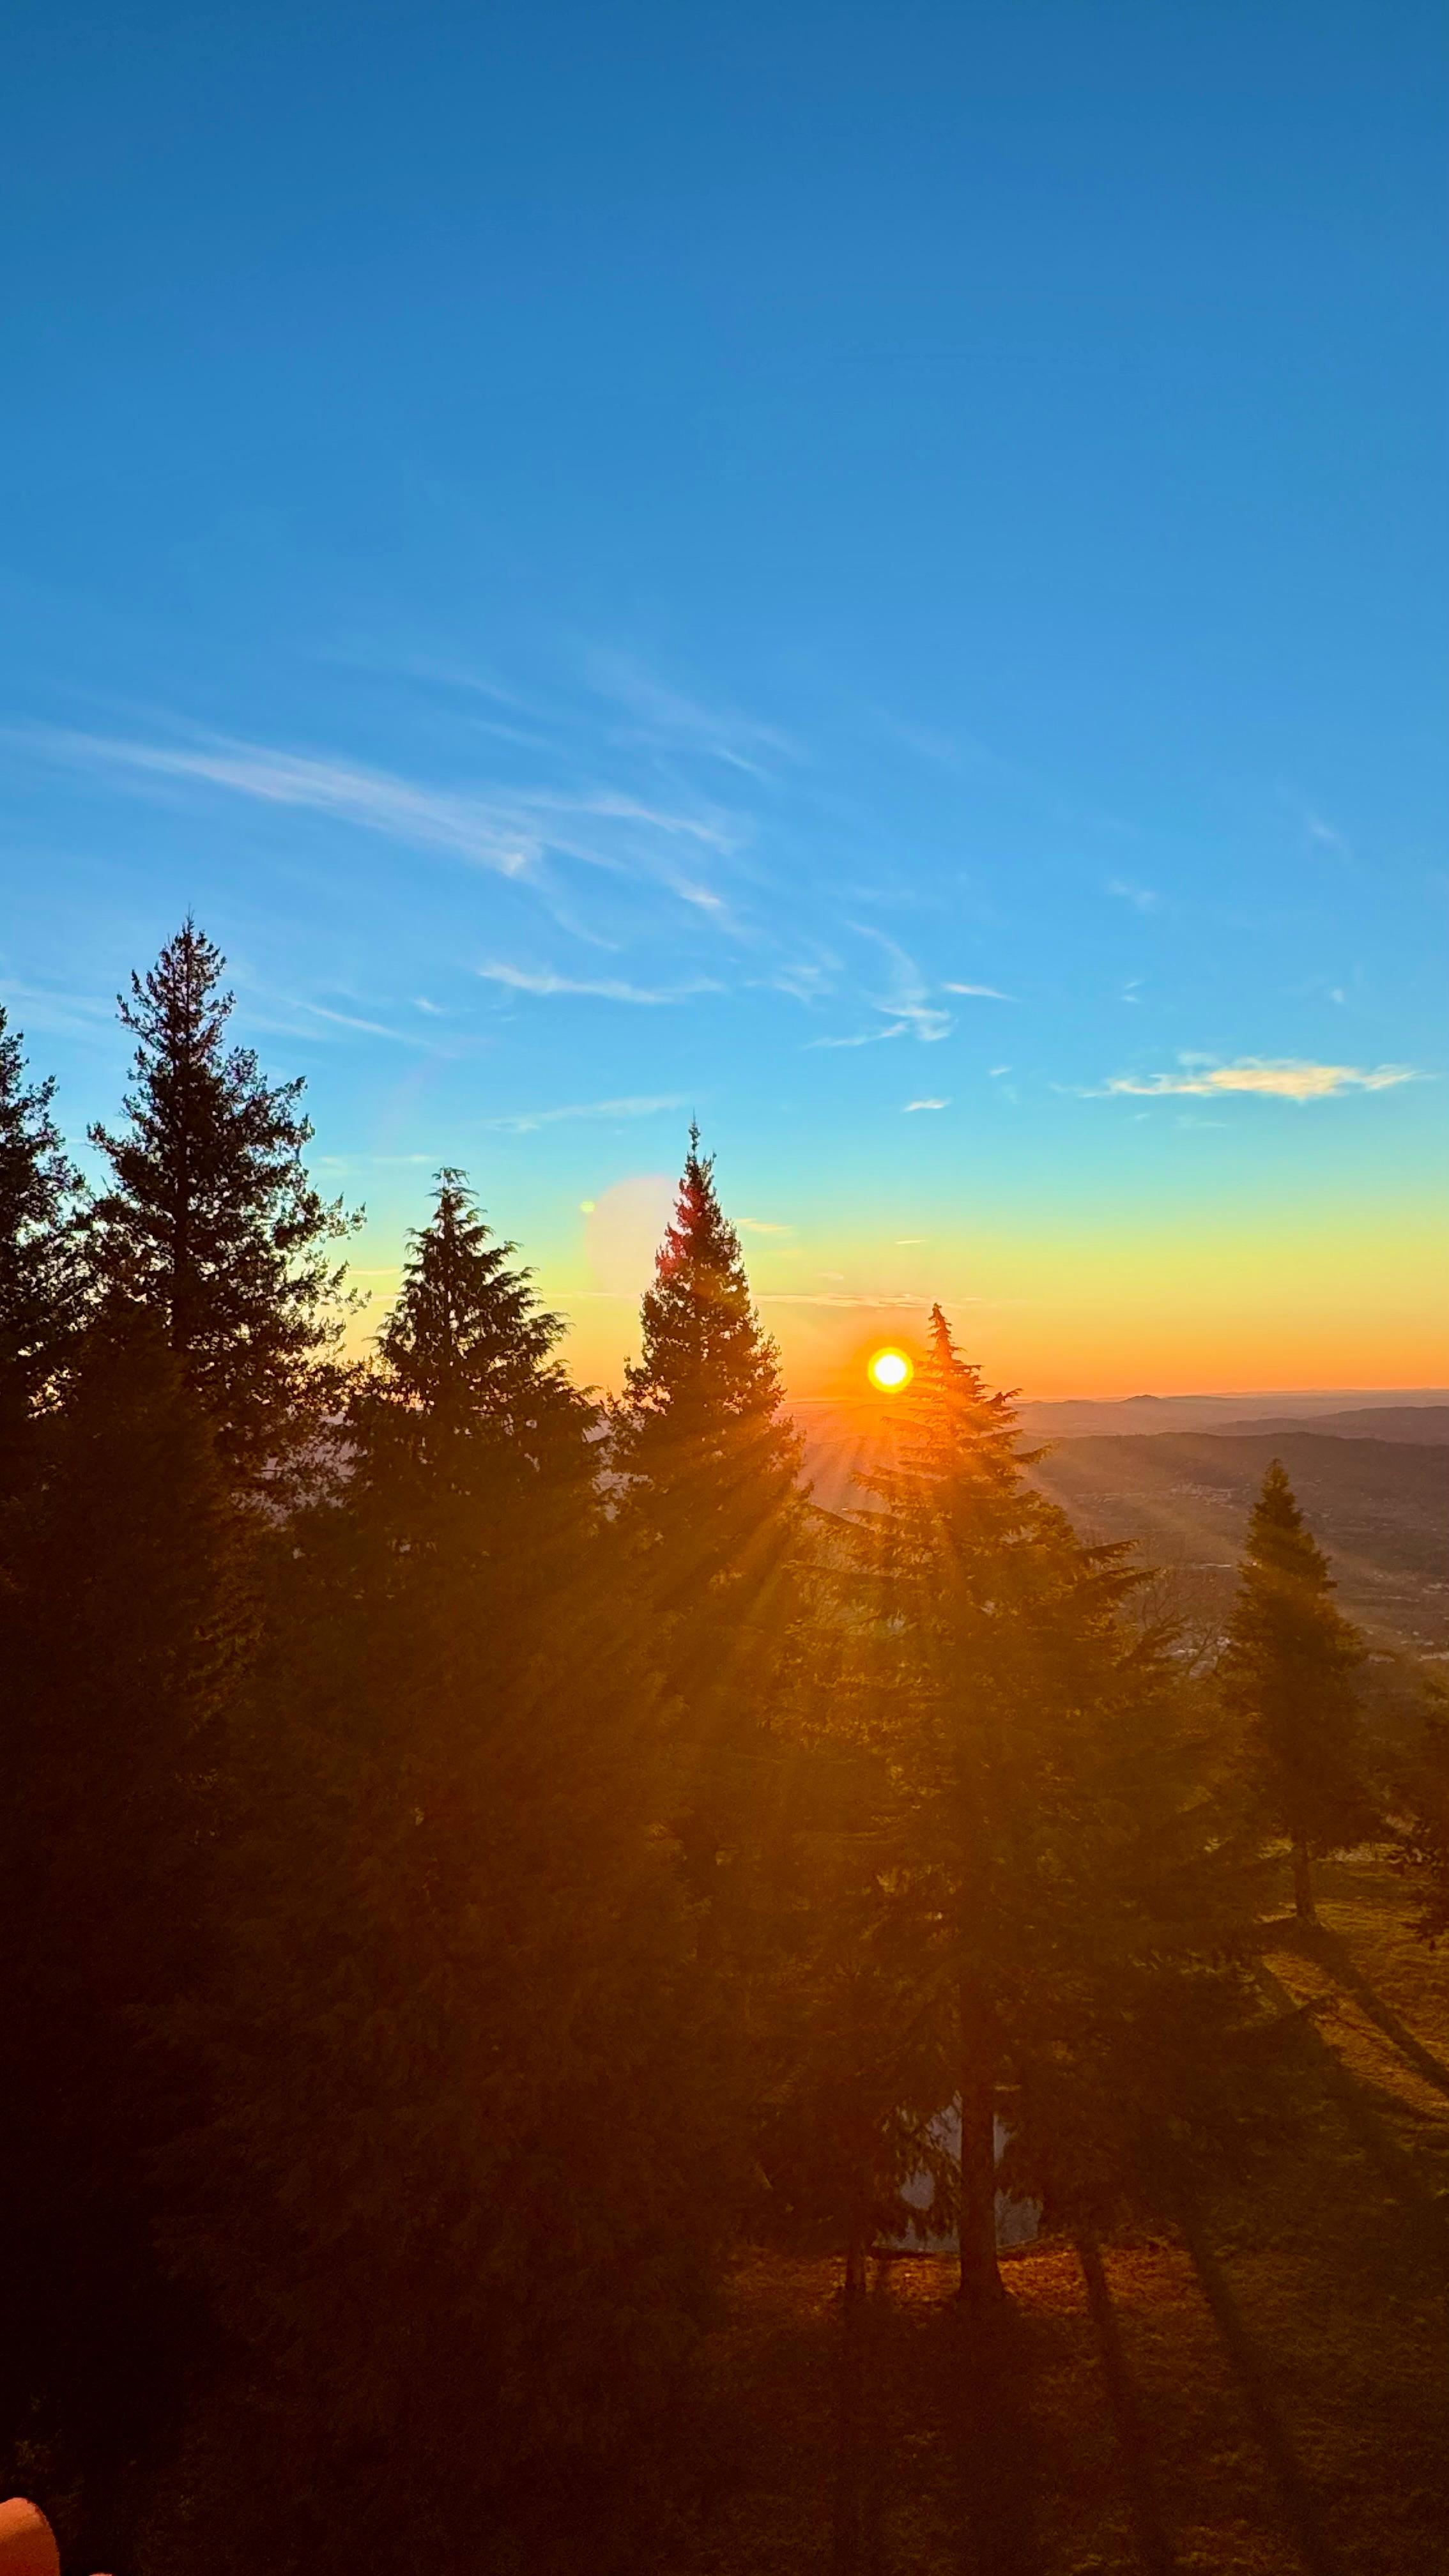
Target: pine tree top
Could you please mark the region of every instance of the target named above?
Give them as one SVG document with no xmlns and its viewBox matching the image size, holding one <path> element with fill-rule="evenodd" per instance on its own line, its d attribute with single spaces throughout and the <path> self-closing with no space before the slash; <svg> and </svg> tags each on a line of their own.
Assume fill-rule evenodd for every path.
<svg viewBox="0 0 1449 2576">
<path fill-rule="evenodd" d="M 408 1413 L 425 1442 L 431 1432 L 453 1441 L 479 1432 L 510 1440 L 535 1459 L 545 1434 L 567 1430 L 579 1441 L 595 1409 L 573 1389 L 552 1353 L 564 1329 L 560 1318 L 538 1304 L 529 1270 L 510 1266 L 516 1246 L 493 1235 L 462 1170 L 449 1166 L 437 1173 L 432 1218 L 410 1233 L 400 1293 L 377 1342 L 383 1375 L 369 1389 L 363 1408 L 379 1403 Z"/>
<path fill-rule="evenodd" d="M 764 1598 L 798 1536 L 801 1442 L 785 1411 L 778 1353 L 758 1322 L 735 1230 L 719 1207 L 713 1157 L 702 1155 L 697 1124 L 692 1128 L 673 1215 L 658 1253 L 653 1283 L 642 1300 L 642 1357 L 627 1368 L 624 1396 L 613 1409 L 612 1465 L 621 1478 L 623 1518 L 654 1562 L 671 1613 L 708 1597 L 737 1603 L 742 1591 Z"/>
<path fill-rule="evenodd" d="M 0 1420 L 18 1420 L 46 1395 L 78 1329 L 84 1307 L 74 1218 L 83 1192 L 80 1176 L 67 1157 L 53 1113 L 54 1078 L 28 1085 L 21 1034 L 10 1031 L 5 1010 L 0 1005 Z"/>
<path fill-rule="evenodd" d="M 1325 1595 L 1335 1588 L 1324 1554 L 1309 1531 L 1282 1462 L 1274 1458 L 1268 1467 L 1252 1513 L 1245 1550 L 1244 1579 L 1256 1572 L 1279 1581 L 1285 1580 L 1302 1586 L 1306 1591 Z"/>
<path fill-rule="evenodd" d="M 980 1368 L 960 1355 L 942 1306 L 936 1302 L 930 1310 L 926 1353 L 907 1394 L 897 1402 L 898 1447 L 891 1463 L 861 1473 L 856 1480 L 861 1489 L 894 1506 L 919 1505 L 960 1479 L 992 1487 L 1000 1497 L 1018 1489 L 1022 1469 L 1040 1453 L 1019 1451 L 1014 1397 L 1011 1392 L 987 1389 Z"/>
<path fill-rule="evenodd" d="M 1013 1393 L 987 1388 L 979 1367 L 961 1357 L 940 1304 L 931 1309 L 927 1350 L 910 1389 L 898 1402 L 898 1446 L 886 1463 L 857 1473 L 855 1484 L 871 1501 L 853 1513 L 860 1564 L 885 1588 L 897 1614 L 909 1595 L 912 1616 L 948 1635 L 960 1619 L 1016 1620 L 1020 1635 L 1033 1634 L 1037 1651 L 1091 1633 L 1110 1644 L 1119 1610 L 1144 1579 L 1124 1542 L 1090 1544 L 1080 1541 L 1065 1514 L 1030 1482 L 1026 1472 L 1042 1452 L 1019 1448 Z"/>
<path fill-rule="evenodd" d="M 93 1257 L 105 1288 L 155 1313 L 218 1432 L 227 1461 L 250 1473 L 277 1456 L 320 1402 L 336 1400 L 336 1376 L 323 1365 L 344 1325 L 343 1269 L 329 1264 L 322 1247 L 355 1224 L 313 1188 L 303 1158 L 313 1130 L 300 1105 L 304 1081 L 266 1082 L 251 1049 L 225 1045 L 234 996 L 221 986 L 225 959 L 189 915 L 150 971 L 117 1000 L 122 1023 L 138 1039 L 123 1131 L 93 1125 L 89 1137 L 111 1164 L 111 1187 L 94 1202 L 89 1227 Z"/>
<path fill-rule="evenodd" d="M 930 1311 L 928 1355 L 919 1376 L 923 1411 L 959 1443 L 965 1441 L 978 1451 L 999 1462 L 1023 1463 L 1015 1447 L 1017 1432 L 1014 1391 L 988 1390 L 979 1367 L 959 1354 L 942 1306 L 935 1302 Z"/>
<path fill-rule="evenodd" d="M 1246 1705 L 1260 1701 L 1265 1692 L 1306 1689 L 1310 1694 L 1327 1690 L 1361 1662 L 1365 1650 L 1357 1630 L 1331 1599 L 1335 1586 L 1324 1555 L 1307 1526 L 1281 1461 L 1271 1462 L 1252 1514 L 1241 1568 L 1237 1597 L 1227 1633 L 1222 1670 L 1229 1697 Z"/>
<path fill-rule="evenodd" d="M 783 1398 L 777 1347 L 763 1331 L 752 1300 L 738 1236 L 721 1209 L 714 1180 L 714 1157 L 701 1154 L 698 1124 L 694 1124 L 671 1218 L 657 1256 L 654 1282 L 642 1300 L 643 1344 L 641 1359 L 626 1370 L 629 1401 L 640 1410 L 685 1416 L 697 1411 L 721 1419 L 774 1415 Z"/>
<path fill-rule="evenodd" d="M 1253 1513 L 1218 1675 L 1226 1704 L 1245 1726 L 1251 1776 L 1266 1820 L 1298 1844 L 1321 1852 L 1343 1847 L 1375 1829 L 1375 1807 L 1368 1791 L 1353 1676 L 1366 1651 L 1358 1631 L 1336 1606 L 1327 1561 L 1307 1527 L 1280 1460 L 1267 1469 Z"/>
</svg>

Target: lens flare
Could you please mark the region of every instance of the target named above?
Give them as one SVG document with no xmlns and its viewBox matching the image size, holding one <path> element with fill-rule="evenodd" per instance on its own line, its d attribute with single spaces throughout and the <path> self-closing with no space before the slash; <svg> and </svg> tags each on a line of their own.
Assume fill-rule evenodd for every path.
<svg viewBox="0 0 1449 2576">
<path fill-rule="evenodd" d="M 901 1391 L 909 1384 L 914 1374 L 913 1364 L 905 1353 L 893 1346 L 875 1351 L 868 1363 L 867 1374 L 874 1387 L 885 1393 L 893 1394 Z"/>
</svg>

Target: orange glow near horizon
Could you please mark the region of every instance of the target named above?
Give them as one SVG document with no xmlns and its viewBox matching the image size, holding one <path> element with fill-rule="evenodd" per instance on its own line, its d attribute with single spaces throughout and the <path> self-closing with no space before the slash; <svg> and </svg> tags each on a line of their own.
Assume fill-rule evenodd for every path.
<svg viewBox="0 0 1449 2576">
<path fill-rule="evenodd" d="M 874 1351 L 867 1365 L 867 1374 L 872 1384 L 882 1393 L 893 1394 L 901 1392 L 910 1384 L 914 1374 L 913 1364 L 907 1355 L 897 1347 L 887 1346 Z"/>
<path fill-rule="evenodd" d="M 744 1237 L 751 1285 L 763 1327 L 776 1343 L 789 1402 L 859 1407 L 879 1420 L 890 1389 L 869 1366 L 880 1351 L 920 1352 L 932 1303 L 940 1300 L 959 1347 L 992 1386 L 1018 1390 L 1023 1401 L 1118 1400 L 1140 1394 L 1441 1390 L 1449 1380 L 1441 1282 L 1449 1265 L 1449 1232 L 1441 1205 L 1387 1189 L 1358 1203 L 1354 1223 L 1320 1194 L 1156 1210 L 1132 1207 L 975 1221 L 971 1235 L 945 1223 L 931 1241 L 895 1240 L 907 1219 L 846 1207 L 832 1232 L 813 1222 L 767 1224 Z M 568 1321 L 567 1363 L 577 1382 L 612 1394 L 639 1348 L 640 1307 L 676 1188 L 667 1172 L 637 1173 L 589 1188 L 590 1209 L 520 1210 L 514 1230 L 536 1259 L 539 1295 Z M 374 1223 L 359 1258 L 372 1304 L 351 1322 L 350 1347 L 365 1355 L 396 1292 L 410 1201 Z M 771 1211 L 777 1203 L 756 1190 L 746 1203 Z"/>
</svg>

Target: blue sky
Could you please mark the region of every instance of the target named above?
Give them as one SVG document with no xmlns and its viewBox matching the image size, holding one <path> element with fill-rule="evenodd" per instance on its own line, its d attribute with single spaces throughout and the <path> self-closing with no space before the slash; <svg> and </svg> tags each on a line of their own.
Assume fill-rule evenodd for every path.
<svg viewBox="0 0 1449 2576">
<path fill-rule="evenodd" d="M 1445 20 L 1421 5 L 604 6 L 71 8 L 10 12 L 2 164 L 10 263 L 0 735 L 0 993 L 75 1129 L 112 1108 L 125 1062 L 111 996 L 191 906 L 230 954 L 242 1029 L 276 1071 L 307 1073 L 324 1172 L 370 1215 L 361 1263 L 382 1300 L 434 1165 L 461 1161 L 575 1322 L 581 1366 L 615 1369 L 664 1186 L 697 1109 L 797 1382 L 822 1384 L 863 1333 L 945 1295 L 999 1373 L 1042 1393 L 1171 1384 L 1426 1383 L 1435 1378 L 1443 1272 L 1446 518 L 1443 444 Z"/>
</svg>

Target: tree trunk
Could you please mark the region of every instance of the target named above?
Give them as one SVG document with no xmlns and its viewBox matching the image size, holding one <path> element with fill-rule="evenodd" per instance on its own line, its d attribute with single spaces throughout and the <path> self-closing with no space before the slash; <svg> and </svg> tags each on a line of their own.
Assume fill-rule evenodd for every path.
<svg viewBox="0 0 1449 2576">
<path fill-rule="evenodd" d="M 961 2134 L 959 2235 L 961 2296 L 977 2304 L 998 2300 L 1003 2290 L 997 2260 L 995 2209 L 995 2059 L 984 2017 L 970 1991 L 963 1992 L 961 2010 L 964 2063 L 961 2082 Z"/>
<path fill-rule="evenodd" d="M 1312 1887 L 1310 1858 L 1306 1842 L 1295 1839 L 1292 1845 L 1292 1862 L 1295 1916 L 1301 1921 L 1315 1924 L 1317 1920 Z"/>
</svg>

